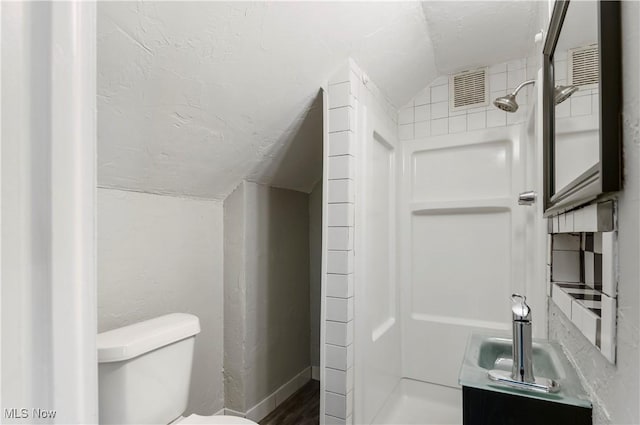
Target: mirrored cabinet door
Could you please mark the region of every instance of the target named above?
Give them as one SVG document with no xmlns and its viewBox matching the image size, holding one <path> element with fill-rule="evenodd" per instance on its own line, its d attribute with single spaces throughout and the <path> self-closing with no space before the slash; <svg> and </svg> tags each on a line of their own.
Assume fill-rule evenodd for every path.
<svg viewBox="0 0 640 425">
<path fill-rule="evenodd" d="M 619 126 L 621 98 L 620 69 L 620 23 L 619 2 L 575 1 L 558 1 L 555 6 L 544 50 L 544 103 L 545 213 L 551 215 L 579 206 L 605 193 L 619 190 L 621 186 L 621 140 Z"/>
</svg>

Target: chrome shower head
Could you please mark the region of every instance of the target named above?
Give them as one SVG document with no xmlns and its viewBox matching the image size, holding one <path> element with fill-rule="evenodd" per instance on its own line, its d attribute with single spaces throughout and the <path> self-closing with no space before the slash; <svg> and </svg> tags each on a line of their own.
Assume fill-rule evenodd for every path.
<svg viewBox="0 0 640 425">
<path fill-rule="evenodd" d="M 517 94 L 524 86 L 535 83 L 535 80 L 529 80 L 524 82 L 517 86 L 515 90 L 510 94 L 495 99 L 493 103 L 496 107 L 504 111 L 512 113 L 517 111 L 519 106 L 517 103 L 515 98 Z"/>
<path fill-rule="evenodd" d="M 508 94 L 508 95 L 501 97 L 496 98 L 493 103 L 496 107 L 504 111 L 509 112 L 516 112 L 519 106 L 516 101 L 514 94 Z"/>
<path fill-rule="evenodd" d="M 580 88 L 574 85 L 570 85 L 568 86 L 556 86 L 554 90 L 554 100 L 556 106 L 566 100 Z"/>
</svg>

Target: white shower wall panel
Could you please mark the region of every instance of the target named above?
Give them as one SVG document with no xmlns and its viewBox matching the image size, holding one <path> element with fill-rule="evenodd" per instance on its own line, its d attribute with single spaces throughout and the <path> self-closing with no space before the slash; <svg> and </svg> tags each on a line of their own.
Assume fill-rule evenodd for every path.
<svg viewBox="0 0 640 425">
<path fill-rule="evenodd" d="M 503 309 L 486 309 L 497 297 L 501 302 L 509 291 L 510 266 L 500 264 L 510 257 L 511 215 L 507 209 L 497 208 L 489 210 L 471 208 L 459 211 L 427 213 L 416 213 L 412 215 L 411 283 L 412 303 L 410 307 L 411 318 L 415 320 L 432 320 L 440 323 L 448 319 L 457 325 L 466 321 L 481 321 L 498 328 L 505 317 Z"/>
<path fill-rule="evenodd" d="M 379 135 L 375 134 L 370 137 L 368 146 L 370 150 L 370 160 L 368 166 L 370 189 L 366 200 L 369 213 L 365 237 L 372 261 L 367 270 L 367 295 L 368 319 L 372 325 L 371 339 L 375 342 L 397 321 L 395 261 L 395 242 L 393 222 L 395 215 L 395 149 Z"/>
<path fill-rule="evenodd" d="M 335 200 L 331 198 L 338 188 L 330 185 L 339 180 L 329 180 L 329 230 L 334 226 L 353 226 L 354 243 L 353 250 L 341 251 L 354 255 L 353 273 L 345 275 L 354 283 L 353 306 L 358 318 L 355 324 L 354 357 L 353 368 L 347 356 L 347 380 L 345 421 L 326 416 L 327 423 L 370 423 L 401 380 L 401 345 L 400 302 L 396 263 L 397 254 L 396 243 L 397 167 L 398 155 L 396 111 L 374 84 L 356 64 L 350 61 L 348 68 L 340 76 L 349 82 L 340 80 L 328 87 L 330 97 L 344 86 L 349 92 L 348 105 L 342 107 L 350 113 L 349 130 L 345 131 L 340 127 L 334 127 L 330 115 L 329 140 L 334 145 L 349 139 L 352 171 L 348 176 L 350 191 L 342 191 L 343 196 Z M 329 248 L 327 259 L 328 273 L 327 290 L 335 285 L 329 285 L 334 277 L 332 255 L 336 253 Z M 338 204 L 344 220 L 337 221 L 331 216 Z M 356 392 L 349 384 L 349 371 L 354 371 Z M 327 349 L 331 348 L 329 339 L 331 322 L 327 322 Z M 329 163 L 335 158 L 330 150 Z M 333 390 L 327 388 L 327 396 Z M 329 296 L 327 303 L 334 301 Z M 326 372 L 334 372 L 328 367 Z M 343 414 L 338 412 L 332 416 Z"/>
<path fill-rule="evenodd" d="M 511 144 L 507 139 L 491 143 L 487 143 L 458 146 L 446 146 L 439 148 L 417 151 L 412 158 L 413 175 L 412 184 L 412 201 L 436 201 L 470 199 L 480 199 L 504 197 L 509 193 L 510 175 Z M 471 192 L 469 182 L 473 182 L 473 188 Z"/>
<path fill-rule="evenodd" d="M 519 132 L 517 126 L 495 129 L 473 131 L 458 135 L 447 135 L 403 142 L 403 163 L 398 219 L 402 302 L 403 342 L 403 376 L 437 384 L 456 387 L 459 369 L 468 337 L 471 331 L 506 332 L 510 325 L 508 296 L 514 291 L 524 287 L 523 263 L 524 259 L 523 207 L 517 205 L 517 193 L 524 190 L 523 174 Z"/>
<path fill-rule="evenodd" d="M 361 276 L 360 284 L 357 288 L 357 301 L 362 308 L 358 311 L 364 314 L 362 326 L 358 329 L 363 329 L 357 342 L 356 349 L 362 350 L 363 382 L 362 400 L 364 407 L 364 423 L 371 423 L 375 415 L 399 381 L 400 373 L 400 354 L 399 350 L 401 333 L 399 313 L 399 301 L 395 262 L 395 188 L 396 184 L 395 163 L 395 146 L 375 132 L 367 132 L 363 155 L 368 159 L 364 165 L 363 203 L 364 209 L 362 244 L 364 260 L 360 275 L 357 268 L 356 276 Z"/>
</svg>

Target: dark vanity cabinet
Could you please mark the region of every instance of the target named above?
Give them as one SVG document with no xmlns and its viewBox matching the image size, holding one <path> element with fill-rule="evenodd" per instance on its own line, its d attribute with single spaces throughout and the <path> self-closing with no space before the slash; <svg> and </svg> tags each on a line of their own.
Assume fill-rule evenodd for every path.
<svg viewBox="0 0 640 425">
<path fill-rule="evenodd" d="M 521 395 L 507 394 L 500 392 L 463 386 L 463 425 L 592 425 L 592 408 L 581 407 L 560 402 L 536 399 Z"/>
</svg>

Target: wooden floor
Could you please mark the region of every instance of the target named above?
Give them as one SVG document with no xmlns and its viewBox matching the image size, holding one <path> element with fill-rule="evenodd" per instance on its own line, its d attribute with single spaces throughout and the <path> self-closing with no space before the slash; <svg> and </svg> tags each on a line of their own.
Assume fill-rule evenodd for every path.
<svg viewBox="0 0 640 425">
<path fill-rule="evenodd" d="M 291 396 L 260 422 L 261 425 L 319 425 L 320 381 L 312 380 L 297 392 Z"/>
</svg>

